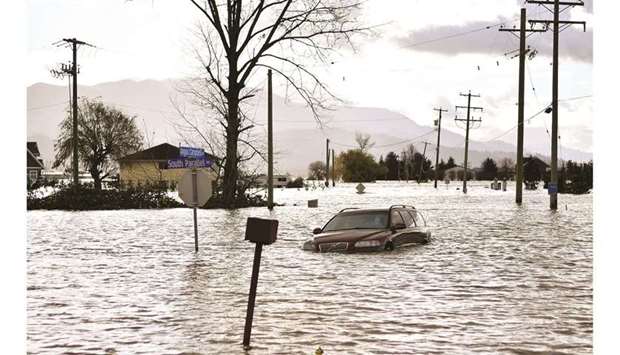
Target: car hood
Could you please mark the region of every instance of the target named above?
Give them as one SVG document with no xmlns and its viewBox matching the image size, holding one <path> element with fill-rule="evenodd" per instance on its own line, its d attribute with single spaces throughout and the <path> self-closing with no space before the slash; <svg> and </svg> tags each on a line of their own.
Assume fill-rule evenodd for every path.
<svg viewBox="0 0 620 355">
<path fill-rule="evenodd" d="M 354 242 L 371 237 L 374 238 L 378 238 L 389 235 L 389 231 L 385 229 L 352 229 L 350 230 L 343 230 L 327 232 L 315 235 L 314 239 L 314 243 L 322 243 L 345 242 Z"/>
</svg>

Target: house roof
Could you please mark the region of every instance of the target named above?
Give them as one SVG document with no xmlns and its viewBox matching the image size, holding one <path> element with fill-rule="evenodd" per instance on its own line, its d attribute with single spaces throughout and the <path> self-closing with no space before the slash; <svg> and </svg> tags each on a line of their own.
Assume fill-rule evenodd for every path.
<svg viewBox="0 0 620 355">
<path fill-rule="evenodd" d="M 27 150 L 27 168 L 36 168 L 43 169 L 44 167 L 42 161 L 35 156 L 28 148 Z"/>
<path fill-rule="evenodd" d="M 37 142 L 27 142 L 27 150 L 28 150 L 36 157 L 40 156 L 40 152 L 38 148 Z"/>
<path fill-rule="evenodd" d="M 168 143 L 163 143 L 158 145 L 126 156 L 119 159 L 119 161 L 141 161 L 158 160 L 156 161 L 165 160 L 178 159 L 180 154 L 180 147 L 172 145 Z M 220 159 L 210 154 L 206 153 L 207 158 L 214 160 Z"/>
<path fill-rule="evenodd" d="M 549 167 L 549 163 L 548 165 L 546 162 L 539 158 L 535 156 L 530 156 L 528 157 L 524 157 L 524 163 L 528 163 L 541 164 L 545 166 L 545 167 Z"/>
</svg>

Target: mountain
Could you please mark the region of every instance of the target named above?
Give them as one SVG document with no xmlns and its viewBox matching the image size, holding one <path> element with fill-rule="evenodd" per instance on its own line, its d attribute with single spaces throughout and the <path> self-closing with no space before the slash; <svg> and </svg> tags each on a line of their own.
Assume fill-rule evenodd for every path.
<svg viewBox="0 0 620 355">
<path fill-rule="evenodd" d="M 426 156 L 434 160 L 436 135 L 433 127 L 420 125 L 405 115 L 382 108 L 341 106 L 324 113 L 321 126 L 317 123 L 312 114 L 304 105 L 288 101 L 283 98 L 274 96 L 274 143 L 276 172 L 306 176 L 308 163 L 325 159 L 325 138 L 330 138 L 332 147 L 337 152 L 355 147 L 355 132 L 371 134 L 375 146 L 369 151 L 377 157 L 386 155 L 389 151 L 400 152 L 409 144 L 413 142 L 419 151 L 423 151 L 423 141 L 428 141 Z M 181 121 L 173 103 L 201 119 L 205 114 L 192 109 L 191 101 L 176 89 L 182 85 L 178 80 L 146 80 L 142 81 L 125 80 L 88 86 L 79 86 L 79 96 L 96 97 L 138 118 L 137 123 L 147 138 L 147 145 L 155 145 L 166 141 L 175 145 L 185 141 L 178 127 Z M 69 92 L 67 87 L 38 83 L 27 88 L 27 139 L 38 141 L 43 160 L 47 164 L 54 158 L 53 143 L 58 133 L 58 127 L 68 107 Z M 511 142 L 516 141 L 515 131 L 499 140 L 488 142 L 470 140 L 469 166 L 476 167 L 488 156 L 498 160 L 505 157 L 514 158 L 516 147 Z M 450 155 L 460 164 L 463 159 L 464 136 L 442 128 L 440 158 L 446 160 Z M 549 138 L 544 130 L 536 128 L 526 128 L 526 154 L 549 155 Z M 266 136 L 266 101 L 264 93 L 258 92 L 256 104 L 247 108 L 247 114 L 255 120 L 254 132 L 257 138 Z M 560 156 L 567 160 L 592 160 L 591 153 L 562 147 Z M 259 143 L 264 143 L 264 139 L 258 139 Z"/>
</svg>

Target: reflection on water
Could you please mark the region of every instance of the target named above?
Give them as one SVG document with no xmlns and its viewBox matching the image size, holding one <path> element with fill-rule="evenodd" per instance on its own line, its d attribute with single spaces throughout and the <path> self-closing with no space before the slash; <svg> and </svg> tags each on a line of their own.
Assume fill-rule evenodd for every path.
<svg viewBox="0 0 620 355">
<path fill-rule="evenodd" d="M 548 197 L 544 191 L 526 191 L 523 207 L 514 206 L 514 192 L 493 191 L 474 184 L 465 196 L 453 187 L 434 190 L 431 184 L 384 183 L 367 185 L 367 194 L 356 194 L 352 183 L 324 191 L 276 190 L 276 201 L 287 203 L 270 214 L 280 220 L 278 242 L 264 248 L 255 311 L 251 354 L 312 353 L 319 345 L 328 354 L 487 353 L 590 353 L 592 348 L 592 196 L 560 196 L 560 211 L 548 211 Z M 28 329 L 28 352 L 40 354 L 151 354 L 162 353 L 243 354 L 241 344 L 254 247 L 243 239 L 247 216 L 270 216 L 266 208 L 235 211 L 199 211 L 200 253 L 194 255 L 192 217 L 190 209 L 75 212 L 43 211 L 28 212 Z M 311 236 L 312 229 L 323 224 L 343 207 L 383 207 L 398 203 L 412 204 L 425 211 L 435 239 L 430 244 L 381 253 L 349 254 L 317 254 L 300 250 L 301 243 Z M 305 200 L 319 198 L 319 208 L 307 209 Z"/>
</svg>

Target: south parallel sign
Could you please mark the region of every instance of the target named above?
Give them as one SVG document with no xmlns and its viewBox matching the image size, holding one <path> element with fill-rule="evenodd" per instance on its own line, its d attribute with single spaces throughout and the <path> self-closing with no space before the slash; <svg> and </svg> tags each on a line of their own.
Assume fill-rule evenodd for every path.
<svg viewBox="0 0 620 355">
<path fill-rule="evenodd" d="M 206 158 L 202 158 L 198 159 L 178 159 L 168 160 L 167 165 L 167 169 L 196 168 L 204 168 L 211 167 L 212 161 Z"/>
<path fill-rule="evenodd" d="M 199 159 L 204 158 L 206 154 L 205 153 L 204 149 L 200 148 L 190 147 L 180 147 L 179 150 L 180 148 L 179 154 L 181 158 L 192 158 Z"/>
</svg>

